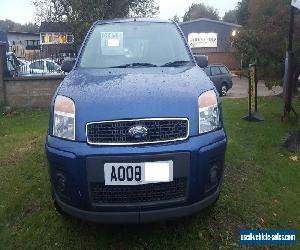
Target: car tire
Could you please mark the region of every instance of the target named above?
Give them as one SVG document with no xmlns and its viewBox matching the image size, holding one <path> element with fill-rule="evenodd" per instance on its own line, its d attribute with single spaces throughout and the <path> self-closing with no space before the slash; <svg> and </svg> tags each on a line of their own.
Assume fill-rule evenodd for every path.
<svg viewBox="0 0 300 250">
<path fill-rule="evenodd" d="M 220 90 L 220 96 L 226 96 L 228 91 L 228 88 L 226 83 L 222 83 Z"/>
</svg>

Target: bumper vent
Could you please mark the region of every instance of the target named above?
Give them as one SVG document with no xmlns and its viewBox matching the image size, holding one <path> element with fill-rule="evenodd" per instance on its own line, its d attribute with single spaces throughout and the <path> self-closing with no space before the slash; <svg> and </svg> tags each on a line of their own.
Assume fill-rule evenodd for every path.
<svg viewBox="0 0 300 250">
<path fill-rule="evenodd" d="M 158 143 L 174 141 L 184 140 L 188 138 L 189 134 L 189 123 L 188 119 L 184 118 L 179 118 L 177 119 L 149 119 L 117 121 L 101 122 L 89 123 L 86 127 L 87 140 L 89 144 L 96 145 L 120 145 L 127 144 L 132 145 L 137 144 Z M 135 128 L 140 129 L 140 131 L 134 130 Z"/>
<path fill-rule="evenodd" d="M 181 178 L 176 178 L 173 182 L 152 184 L 143 185 L 135 186 L 107 186 L 103 183 L 91 183 L 90 185 L 92 200 L 93 203 L 104 204 L 144 203 L 151 202 L 169 201 L 181 199 L 184 199 L 186 195 L 187 185 L 187 180 L 186 176 Z"/>
</svg>

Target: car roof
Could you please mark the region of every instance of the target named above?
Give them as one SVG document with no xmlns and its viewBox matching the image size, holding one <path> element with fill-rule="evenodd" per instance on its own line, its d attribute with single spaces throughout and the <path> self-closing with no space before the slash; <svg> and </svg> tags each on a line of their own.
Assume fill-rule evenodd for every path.
<svg viewBox="0 0 300 250">
<path fill-rule="evenodd" d="M 173 23 L 173 21 L 171 20 L 167 20 L 155 18 L 120 18 L 116 19 L 102 20 L 95 21 L 97 22 L 94 24 L 99 24 L 116 23 L 121 23 L 136 22 L 140 22 L 157 23 Z"/>
<path fill-rule="evenodd" d="M 42 62 L 40 61 L 46 62 L 50 62 L 56 64 L 57 64 L 57 63 L 49 59 L 37 59 L 39 60 L 29 61 L 30 64 L 37 62 Z"/>
<path fill-rule="evenodd" d="M 194 55 L 194 57 L 206 57 L 207 58 L 209 56 L 205 55 Z"/>
</svg>

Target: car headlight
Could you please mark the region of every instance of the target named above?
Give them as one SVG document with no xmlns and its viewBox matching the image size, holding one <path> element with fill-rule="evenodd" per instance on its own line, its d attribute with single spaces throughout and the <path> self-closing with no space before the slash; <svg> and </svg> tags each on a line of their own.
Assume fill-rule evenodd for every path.
<svg viewBox="0 0 300 250">
<path fill-rule="evenodd" d="M 199 134 L 201 134 L 209 132 L 214 130 L 218 128 L 219 124 L 219 119 L 218 104 L 217 97 L 215 91 L 211 90 L 204 93 L 200 96 L 198 100 L 199 114 Z"/>
<path fill-rule="evenodd" d="M 55 100 L 54 108 L 53 125 L 53 136 L 54 136 L 70 140 L 75 140 L 75 105 L 74 103 L 70 98 L 63 96 L 58 95 Z"/>
</svg>

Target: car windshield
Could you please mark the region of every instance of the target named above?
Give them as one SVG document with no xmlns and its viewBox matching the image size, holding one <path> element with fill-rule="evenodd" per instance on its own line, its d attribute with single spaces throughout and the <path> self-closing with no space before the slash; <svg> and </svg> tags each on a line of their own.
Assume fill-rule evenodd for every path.
<svg viewBox="0 0 300 250">
<path fill-rule="evenodd" d="M 129 22 L 125 23 L 116 23 L 97 25 L 94 29 L 88 40 L 81 57 L 80 64 L 80 68 L 100 68 L 145 67 L 177 67 L 184 66 L 193 62 L 186 46 L 176 26 L 172 23 L 160 23 L 138 22 Z"/>
</svg>

